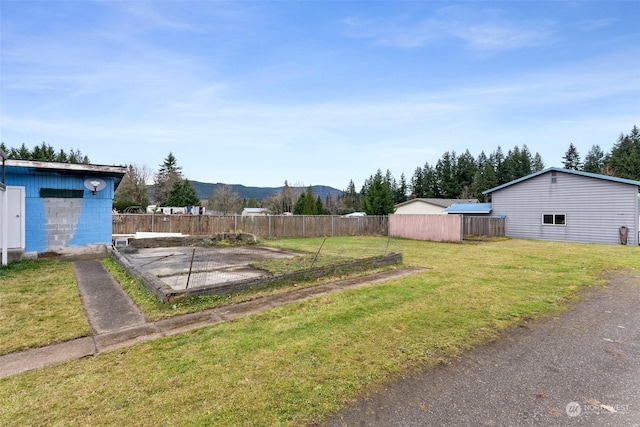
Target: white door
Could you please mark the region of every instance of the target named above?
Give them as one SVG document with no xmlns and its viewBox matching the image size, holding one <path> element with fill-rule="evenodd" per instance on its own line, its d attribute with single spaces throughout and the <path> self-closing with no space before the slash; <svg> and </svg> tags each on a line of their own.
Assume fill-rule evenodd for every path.
<svg viewBox="0 0 640 427">
<path fill-rule="evenodd" d="M 17 187 L 7 186 L 6 188 L 8 199 L 7 220 L 7 248 L 11 249 L 16 248 L 24 248 L 24 204 L 24 187 Z M 3 237 L 0 229 L 0 248 Z M 1 193 L 0 197 L 4 197 Z"/>
</svg>

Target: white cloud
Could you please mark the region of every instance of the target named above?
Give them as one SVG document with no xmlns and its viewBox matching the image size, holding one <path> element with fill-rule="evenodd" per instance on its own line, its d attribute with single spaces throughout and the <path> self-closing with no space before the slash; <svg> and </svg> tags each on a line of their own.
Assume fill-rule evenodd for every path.
<svg viewBox="0 0 640 427">
<path fill-rule="evenodd" d="M 579 22 L 577 25 L 577 28 L 582 31 L 589 31 L 598 30 L 609 26 L 617 22 L 618 20 L 614 18 L 600 18 L 602 19 L 597 19 Z"/>
<path fill-rule="evenodd" d="M 555 51 L 556 43 L 566 43 L 564 27 L 553 20 L 527 18 L 519 22 L 505 11 L 490 9 L 483 3 L 463 3 L 424 14 L 411 12 L 434 5 L 413 3 L 395 18 L 381 13 L 343 21 L 348 35 L 376 44 L 403 48 L 381 50 L 345 42 L 305 28 L 283 26 L 297 37 L 281 36 L 280 25 L 293 16 L 283 12 L 273 21 L 277 4 L 198 2 L 184 8 L 178 3 L 154 2 L 139 4 L 106 2 L 107 17 L 89 17 L 90 24 L 64 27 L 61 33 L 7 30 L 3 19 L 2 134 L 7 145 L 46 143 L 65 149 L 79 148 L 95 162 L 108 164 L 139 163 L 155 168 L 171 150 L 191 180 L 276 186 L 285 181 L 332 185 L 341 189 L 353 178 L 357 185 L 379 168 L 410 177 L 418 166 L 435 163 L 446 150 L 460 153 L 469 148 L 473 155 L 525 143 L 534 151 L 540 151 L 547 163 L 560 159 L 569 141 L 589 147 L 596 141 L 604 148 L 634 123 L 640 96 L 640 78 L 635 45 L 624 50 L 617 38 L 604 38 L 607 53 L 585 48 L 569 58 L 564 56 L 574 45 Z M 553 55 L 534 56 L 543 49 L 526 50 L 519 55 L 514 50 L 546 45 Z M 196 4 L 198 19 L 187 17 Z M 521 68 L 514 57 L 528 61 Z M 434 47 L 433 51 L 423 52 L 420 47 Z"/>
<path fill-rule="evenodd" d="M 542 23 L 535 23 L 521 26 L 493 24 L 469 25 L 458 26 L 449 30 L 451 34 L 467 42 L 470 47 L 481 50 L 506 50 L 540 46 L 546 44 L 552 36 L 553 32 L 550 24 Z"/>
<path fill-rule="evenodd" d="M 501 12 L 491 9 L 478 9 L 459 6 L 449 6 L 438 10 L 432 17 L 420 19 L 404 15 L 383 19 L 367 20 L 354 17 L 344 20 L 348 36 L 360 38 L 371 39 L 375 44 L 401 48 L 421 48 L 454 39 L 462 41 L 471 48 L 485 51 L 490 50 L 506 50 L 539 46 L 549 43 L 554 33 L 555 22 L 547 20 L 511 21 L 503 17 Z"/>
</svg>

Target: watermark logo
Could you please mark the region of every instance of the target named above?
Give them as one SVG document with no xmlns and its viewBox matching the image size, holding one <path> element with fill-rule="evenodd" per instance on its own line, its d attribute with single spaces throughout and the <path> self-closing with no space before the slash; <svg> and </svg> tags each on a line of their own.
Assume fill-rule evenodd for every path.
<svg viewBox="0 0 640 427">
<path fill-rule="evenodd" d="M 570 417 L 575 417 L 580 415 L 582 411 L 582 409 L 579 403 L 575 402 L 571 402 L 566 405 L 566 414 Z"/>
<path fill-rule="evenodd" d="M 625 413 L 629 411 L 630 404 L 624 404 L 606 405 L 594 399 L 589 399 L 586 403 L 582 404 L 574 401 L 568 403 L 565 409 L 568 417 L 576 417 L 582 414 L 592 414 L 599 415 L 604 414 Z"/>
</svg>

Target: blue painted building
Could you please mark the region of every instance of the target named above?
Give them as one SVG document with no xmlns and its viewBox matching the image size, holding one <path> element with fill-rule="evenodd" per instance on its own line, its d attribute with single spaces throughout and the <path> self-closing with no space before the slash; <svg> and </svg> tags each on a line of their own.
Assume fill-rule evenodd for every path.
<svg viewBox="0 0 640 427">
<path fill-rule="evenodd" d="M 92 247 L 103 247 L 112 243 L 112 202 L 115 190 L 126 172 L 126 167 L 15 160 L 7 160 L 4 167 L 5 182 L 8 195 L 8 215 L 2 220 L 7 222 L 7 236 L 8 248 L 29 253 L 55 252 L 64 254 Z M 0 241 L 6 236 L 0 236 Z"/>
</svg>

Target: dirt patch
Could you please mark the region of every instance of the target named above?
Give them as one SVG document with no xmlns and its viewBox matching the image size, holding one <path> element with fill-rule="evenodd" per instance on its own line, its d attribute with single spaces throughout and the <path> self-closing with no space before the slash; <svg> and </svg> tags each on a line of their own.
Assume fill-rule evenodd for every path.
<svg viewBox="0 0 640 427">
<path fill-rule="evenodd" d="M 147 247 L 143 248 L 127 247 L 121 252 L 115 249 L 114 254 L 117 260 L 133 275 L 140 278 L 147 289 L 164 302 L 176 301 L 192 296 L 221 294 L 280 283 L 286 281 L 307 281 L 331 274 L 342 273 L 356 269 L 363 271 L 402 263 L 402 254 L 393 254 L 356 260 L 286 273 L 272 274 L 267 271 L 254 268 L 252 264 L 274 258 L 292 258 L 301 254 L 300 252 L 250 244 L 246 245 L 195 247 Z"/>
<path fill-rule="evenodd" d="M 175 290 L 211 286 L 222 283 L 269 275 L 266 271 L 253 268 L 251 264 L 273 258 L 293 258 L 301 253 L 256 245 L 242 245 L 240 246 L 182 247 L 160 247 L 140 248 L 133 251 L 123 251 L 123 255 L 133 267 L 143 274 L 149 274 L 155 276 L 171 288 Z"/>
</svg>

